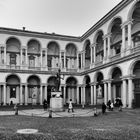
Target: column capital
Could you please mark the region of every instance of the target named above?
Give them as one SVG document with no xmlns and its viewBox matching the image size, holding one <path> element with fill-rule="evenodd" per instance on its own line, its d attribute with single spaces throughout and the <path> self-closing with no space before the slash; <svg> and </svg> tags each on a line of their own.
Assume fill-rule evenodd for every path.
<svg viewBox="0 0 140 140">
<path fill-rule="evenodd" d="M 106 79 L 106 81 L 105 79 L 106 83 L 110 83 L 114 80 L 112 79 Z"/>
<path fill-rule="evenodd" d="M 127 75 L 119 77 L 123 80 L 132 79 L 136 76 L 134 75 Z"/>
<path fill-rule="evenodd" d="M 112 33 L 110 32 L 108 33 L 103 36 L 103 40 L 107 38 L 111 37 Z"/>
</svg>

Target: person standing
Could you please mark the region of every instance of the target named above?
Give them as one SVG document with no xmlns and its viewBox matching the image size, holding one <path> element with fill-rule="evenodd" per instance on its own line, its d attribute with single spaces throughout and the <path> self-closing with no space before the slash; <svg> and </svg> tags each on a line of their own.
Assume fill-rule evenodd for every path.
<svg viewBox="0 0 140 140">
<path fill-rule="evenodd" d="M 69 104 L 68 108 L 68 112 L 70 112 L 70 109 L 73 113 L 74 112 L 72 103 L 72 99 L 71 98 Z"/>
<path fill-rule="evenodd" d="M 106 106 L 104 102 L 102 104 L 102 113 L 104 114 L 106 111 Z"/>
</svg>

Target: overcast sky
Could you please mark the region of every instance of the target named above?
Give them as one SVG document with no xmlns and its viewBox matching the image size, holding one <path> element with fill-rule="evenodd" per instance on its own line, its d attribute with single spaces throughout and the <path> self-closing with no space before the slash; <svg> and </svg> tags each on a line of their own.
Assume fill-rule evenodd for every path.
<svg viewBox="0 0 140 140">
<path fill-rule="evenodd" d="M 65 35 L 80 36 L 83 34 L 93 25 L 112 9 L 112 8 L 118 4 L 121 0 L 0 0 L 0 27 L 4 27 L 20 29 L 24 26 L 27 30 L 41 32 L 46 32 L 50 33 L 55 32 L 55 33 Z"/>
</svg>

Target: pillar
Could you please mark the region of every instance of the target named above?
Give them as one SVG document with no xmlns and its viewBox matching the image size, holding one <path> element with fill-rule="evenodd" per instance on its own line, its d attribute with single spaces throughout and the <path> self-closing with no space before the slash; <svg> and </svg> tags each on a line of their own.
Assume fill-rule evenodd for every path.
<svg viewBox="0 0 140 140">
<path fill-rule="evenodd" d="M 108 81 L 108 100 L 111 100 L 111 81 Z"/>
<path fill-rule="evenodd" d="M 40 57 L 40 67 L 42 67 L 42 50 L 41 48 Z"/>
<path fill-rule="evenodd" d="M 107 36 L 108 46 L 108 58 L 111 56 L 110 51 L 110 39 L 111 35 L 110 34 Z"/>
<path fill-rule="evenodd" d="M 94 51 L 94 63 L 96 63 L 96 47 L 95 43 L 93 47 Z"/>
<path fill-rule="evenodd" d="M 81 52 L 81 70 L 83 67 L 83 54 Z"/>
<path fill-rule="evenodd" d="M 64 52 L 64 70 L 66 67 L 66 52 Z"/>
<path fill-rule="evenodd" d="M 0 65 L 2 63 L 2 59 L 1 50 L 1 45 L 0 47 Z"/>
<path fill-rule="evenodd" d="M 48 100 L 47 99 L 47 85 L 45 85 L 45 89 L 43 90 L 45 90 L 44 99 Z"/>
<path fill-rule="evenodd" d="M 4 47 L 4 64 L 7 65 L 7 61 L 6 50 L 6 44 Z"/>
<path fill-rule="evenodd" d="M 22 57 L 22 47 L 20 50 L 20 64 L 22 67 L 22 60 L 23 62 Z"/>
<path fill-rule="evenodd" d="M 4 104 L 2 105 L 6 105 L 6 97 L 7 99 L 6 94 L 6 84 L 4 84 L 3 87 L 3 94 Z"/>
<path fill-rule="evenodd" d="M 64 86 L 64 97 L 63 95 L 64 104 L 66 104 L 66 86 Z"/>
<path fill-rule="evenodd" d="M 77 86 L 77 104 L 79 104 L 79 86 Z"/>
<path fill-rule="evenodd" d="M 93 105 L 93 101 L 94 97 L 93 99 L 94 94 L 93 90 L 94 92 L 94 87 L 95 86 L 91 85 L 91 105 Z"/>
<path fill-rule="evenodd" d="M 91 55 L 90 53 L 91 57 L 91 66 L 92 64 L 93 60 L 92 62 L 93 58 L 93 54 L 92 56 L 93 52 L 93 49 L 91 44 L 90 49 L 91 47 Z"/>
<path fill-rule="evenodd" d="M 130 77 L 128 80 L 128 107 L 131 108 L 132 108 L 132 103 L 133 95 L 132 86 L 133 86 L 132 82 L 132 78 Z"/>
<path fill-rule="evenodd" d="M 104 59 L 106 59 L 106 38 L 104 38 Z"/>
<path fill-rule="evenodd" d="M 83 52 L 83 67 L 85 67 L 85 49 Z"/>
<path fill-rule="evenodd" d="M 130 21 L 129 20 L 128 27 L 128 48 L 130 49 L 132 44 L 131 37 L 131 26 L 132 22 Z"/>
<path fill-rule="evenodd" d="M 123 107 L 126 107 L 126 79 L 122 79 L 123 83 L 122 84 L 123 88 L 122 86 L 122 97 Z"/>
<path fill-rule="evenodd" d="M 60 50 L 59 57 L 59 67 L 62 68 L 62 64 L 61 60 L 63 59 L 61 59 L 62 55 L 61 57 L 61 52 Z"/>
<path fill-rule="evenodd" d="M 26 83 L 25 88 L 25 105 L 29 104 L 28 103 L 28 87 Z"/>
<path fill-rule="evenodd" d="M 26 54 L 25 52 L 26 62 L 27 67 L 28 65 L 28 53 L 26 48 L 25 50 Z"/>
<path fill-rule="evenodd" d="M 79 69 L 79 53 L 77 51 L 77 69 Z"/>
<path fill-rule="evenodd" d="M 47 49 L 46 47 L 45 56 L 45 61 L 46 59 L 45 63 L 47 64 L 45 64 L 47 69 L 48 66 L 47 61 Z"/>
<path fill-rule="evenodd" d="M 106 105 L 108 100 L 107 99 L 107 84 L 108 83 L 104 82 L 104 102 Z"/>
<path fill-rule="evenodd" d="M 23 103 L 23 99 L 22 90 L 22 83 L 20 86 L 20 105 L 24 104 Z"/>
<path fill-rule="evenodd" d="M 126 44 L 125 37 L 126 39 L 125 30 L 125 25 L 122 25 L 122 50 L 121 50 L 123 54 L 125 50 L 125 42 Z"/>
<path fill-rule="evenodd" d="M 98 104 L 97 103 L 97 99 L 96 88 L 96 84 L 94 84 L 94 105 Z"/>
<path fill-rule="evenodd" d="M 40 87 L 40 105 L 42 105 L 42 84 Z"/>
</svg>

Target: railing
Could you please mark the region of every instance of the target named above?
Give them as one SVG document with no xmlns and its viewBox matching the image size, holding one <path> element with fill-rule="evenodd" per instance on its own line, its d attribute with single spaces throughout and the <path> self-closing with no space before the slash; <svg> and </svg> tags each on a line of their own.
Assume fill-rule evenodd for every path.
<svg viewBox="0 0 140 140">
<path fill-rule="evenodd" d="M 6 65 L 6 69 L 13 69 L 20 70 L 20 66 L 12 65 Z"/>
<path fill-rule="evenodd" d="M 48 67 L 48 71 L 56 71 L 57 72 L 59 68 L 56 68 Z"/>
<path fill-rule="evenodd" d="M 134 47 L 133 49 L 132 47 L 132 53 L 134 53 L 140 51 L 140 44 L 135 46 Z"/>
<path fill-rule="evenodd" d="M 98 61 L 100 62 L 95 62 L 95 66 L 98 67 L 96 66 L 101 66 L 103 63 L 103 61 Z"/>
<path fill-rule="evenodd" d="M 117 54 L 113 56 L 110 57 L 110 61 L 113 61 L 119 59 L 121 56 L 120 52 L 119 54 Z"/>
<path fill-rule="evenodd" d="M 89 70 L 90 68 L 90 66 L 85 66 L 84 70 Z"/>
<path fill-rule="evenodd" d="M 69 72 L 77 72 L 77 69 L 74 69 L 66 68 L 66 71 Z"/>
<path fill-rule="evenodd" d="M 41 70 L 41 67 L 34 67 L 28 66 L 28 69 L 31 70 Z"/>
</svg>

